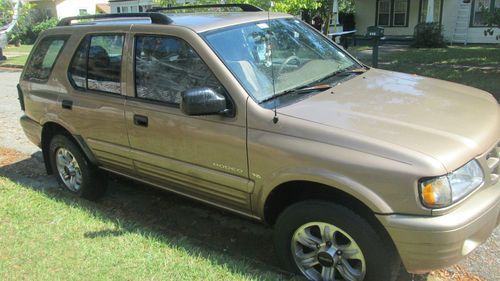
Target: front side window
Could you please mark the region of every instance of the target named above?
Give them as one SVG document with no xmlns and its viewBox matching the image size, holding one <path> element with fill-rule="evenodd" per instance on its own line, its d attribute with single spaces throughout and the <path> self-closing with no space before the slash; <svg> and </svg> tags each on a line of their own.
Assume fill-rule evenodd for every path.
<svg viewBox="0 0 500 281">
<path fill-rule="evenodd" d="M 186 90 L 198 87 L 209 87 L 221 93 L 224 93 L 224 89 L 209 68 L 187 42 L 175 37 L 145 36 L 137 36 L 135 50 L 135 73 L 136 95 L 139 98 L 173 104 L 180 104 L 180 94 Z"/>
<path fill-rule="evenodd" d="M 117 94 L 121 92 L 120 84 L 122 57 L 122 52 L 124 39 L 124 35 L 96 35 L 92 36 L 87 36 L 81 43 L 74 56 L 69 69 L 69 78 L 73 85 L 78 88 L 93 90 Z"/>
<path fill-rule="evenodd" d="M 56 61 L 66 42 L 67 38 L 57 37 L 49 37 L 42 40 L 38 45 L 34 52 L 29 61 L 25 72 L 24 79 L 38 81 L 40 82 L 47 81 L 51 73 Z"/>
<path fill-rule="evenodd" d="M 251 23 L 207 32 L 203 35 L 208 43 L 238 80 L 253 99 L 260 103 L 266 102 L 278 96 L 282 96 L 298 88 L 329 79 L 339 72 L 352 67 L 357 68 L 362 67 L 338 48 L 334 44 L 307 25 L 298 20 L 290 18 Z"/>
</svg>

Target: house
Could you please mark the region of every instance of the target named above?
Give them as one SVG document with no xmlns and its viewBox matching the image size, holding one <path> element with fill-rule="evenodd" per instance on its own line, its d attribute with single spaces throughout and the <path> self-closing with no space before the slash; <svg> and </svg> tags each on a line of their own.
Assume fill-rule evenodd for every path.
<svg viewBox="0 0 500 281">
<path fill-rule="evenodd" d="M 111 8 L 111 13 L 120 13 L 141 12 L 145 12 L 156 4 L 154 0 L 111 0 L 109 1 Z M 177 0 L 175 4 L 186 4 L 191 3 L 196 1 L 194 0 Z"/>
<path fill-rule="evenodd" d="M 438 22 L 442 24 L 444 37 L 448 42 L 461 43 L 499 43 L 495 36 L 484 36 L 485 25 L 484 16 L 481 10 L 481 5 L 489 9 L 500 8 L 500 0 L 355 0 L 356 8 L 356 14 L 355 16 L 357 35 L 364 36 L 368 26 L 378 25 L 385 28 L 385 35 L 388 37 L 408 37 L 413 36 L 414 28 L 418 23 L 425 22 Z M 500 29 L 495 27 L 495 35 L 500 34 Z"/>
<path fill-rule="evenodd" d="M 23 3 L 29 3 L 33 5 L 38 9 L 44 12 L 47 17 L 54 17 L 61 18 L 81 15 L 101 13 L 109 13 L 109 7 L 108 0 L 41 0 L 24 0 Z"/>
</svg>

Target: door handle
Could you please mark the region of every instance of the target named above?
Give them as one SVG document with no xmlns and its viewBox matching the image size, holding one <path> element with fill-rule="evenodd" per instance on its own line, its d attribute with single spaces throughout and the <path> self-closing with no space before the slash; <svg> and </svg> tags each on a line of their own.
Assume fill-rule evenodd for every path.
<svg viewBox="0 0 500 281">
<path fill-rule="evenodd" d="M 147 116 L 139 115 L 134 115 L 134 124 L 138 126 L 147 127 L 148 127 L 148 118 Z"/>
<path fill-rule="evenodd" d="M 73 102 L 70 100 L 62 100 L 62 108 L 65 109 L 72 110 L 72 108 Z"/>
</svg>

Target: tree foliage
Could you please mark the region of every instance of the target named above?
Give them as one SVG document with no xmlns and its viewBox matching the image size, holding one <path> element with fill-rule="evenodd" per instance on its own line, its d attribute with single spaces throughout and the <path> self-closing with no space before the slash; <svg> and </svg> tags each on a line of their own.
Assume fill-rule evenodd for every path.
<svg viewBox="0 0 500 281">
<path fill-rule="evenodd" d="M 265 0 L 227 0 L 226 3 L 229 4 L 239 4 L 241 3 L 252 4 L 262 8 L 265 10 L 271 9 L 273 11 L 280 12 L 284 12 L 297 15 L 302 10 L 306 9 L 310 9 L 314 10 L 320 7 L 321 3 L 314 0 L 277 0 L 273 1 L 275 6 L 271 8 L 270 6 L 271 1 Z M 176 0 L 155 0 L 156 4 L 161 6 L 165 6 L 169 4 L 176 4 Z M 198 0 L 195 4 L 220 4 L 222 1 L 212 0 Z"/>
<path fill-rule="evenodd" d="M 14 6 L 12 1 L 10 0 L 0 0 L 0 27 L 1 27 L 11 22 L 14 10 Z"/>
</svg>

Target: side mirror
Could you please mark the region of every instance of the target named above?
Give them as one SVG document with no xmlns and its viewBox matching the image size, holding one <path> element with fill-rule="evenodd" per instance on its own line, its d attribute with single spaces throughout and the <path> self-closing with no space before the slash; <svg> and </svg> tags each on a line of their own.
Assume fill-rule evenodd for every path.
<svg viewBox="0 0 500 281">
<path fill-rule="evenodd" d="M 181 103 L 180 108 L 182 112 L 188 115 L 205 115 L 226 114 L 230 111 L 227 107 L 225 97 L 217 92 L 211 88 L 205 87 L 199 87 L 186 90 L 181 95 Z"/>
</svg>

